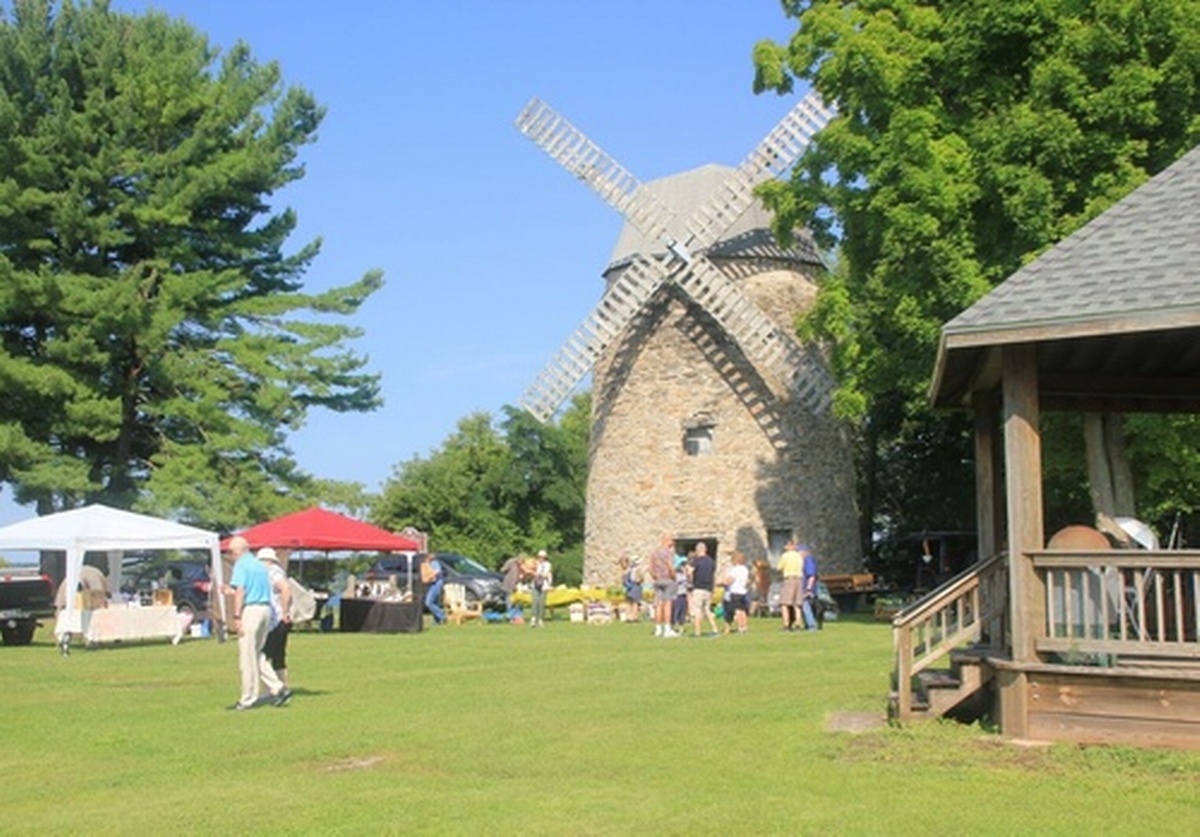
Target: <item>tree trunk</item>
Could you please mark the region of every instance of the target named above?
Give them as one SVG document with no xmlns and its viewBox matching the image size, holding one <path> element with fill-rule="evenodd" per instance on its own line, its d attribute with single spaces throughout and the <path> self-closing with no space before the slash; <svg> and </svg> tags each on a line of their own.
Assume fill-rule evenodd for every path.
<svg viewBox="0 0 1200 837">
<path fill-rule="evenodd" d="M 1135 502 L 1132 472 L 1124 439 L 1123 416 L 1115 413 L 1085 413 L 1084 418 L 1084 432 L 1090 495 L 1096 515 L 1106 515 L 1111 518 L 1122 516 L 1134 516 Z"/>
<path fill-rule="evenodd" d="M 872 420 L 868 420 L 863 434 L 860 438 L 862 457 L 862 482 L 860 529 L 860 546 L 864 556 L 871 555 L 874 540 L 878 470 L 878 434 L 874 429 Z"/>
<path fill-rule="evenodd" d="M 1118 413 L 1106 413 L 1104 417 L 1105 438 L 1116 508 L 1121 516 L 1136 516 L 1134 480 L 1126 443 L 1123 414 Z"/>
</svg>

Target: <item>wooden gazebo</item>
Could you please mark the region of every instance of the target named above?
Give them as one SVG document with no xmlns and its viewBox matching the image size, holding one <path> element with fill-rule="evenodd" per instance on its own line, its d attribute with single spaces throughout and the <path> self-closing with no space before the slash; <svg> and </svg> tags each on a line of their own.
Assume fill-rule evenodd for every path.
<svg viewBox="0 0 1200 837">
<path fill-rule="evenodd" d="M 1108 211 L 1016 273 L 943 328 L 931 395 L 936 408 L 969 409 L 974 413 L 980 563 L 900 614 L 895 620 L 897 664 L 893 709 L 901 721 L 944 712 L 982 690 L 994 695 L 1003 734 L 1013 737 L 1200 747 L 1200 550 L 1047 550 L 1044 522 L 1039 417 L 1042 411 L 1200 413 L 1200 148 L 1193 150 Z"/>
</svg>

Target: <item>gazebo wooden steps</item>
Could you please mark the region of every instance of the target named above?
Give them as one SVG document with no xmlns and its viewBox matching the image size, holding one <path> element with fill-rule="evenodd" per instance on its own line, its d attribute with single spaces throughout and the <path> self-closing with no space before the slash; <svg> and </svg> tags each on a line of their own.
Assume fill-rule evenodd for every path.
<svg viewBox="0 0 1200 837">
<path fill-rule="evenodd" d="M 988 663 L 986 652 L 982 649 L 964 648 L 953 651 L 949 656 L 950 667 L 924 669 L 916 674 L 911 682 L 913 720 L 928 720 L 941 717 L 962 706 L 969 701 L 974 705 L 986 686 L 991 683 L 993 670 Z M 889 717 L 896 717 L 899 700 L 898 692 L 894 690 L 889 694 Z"/>
</svg>

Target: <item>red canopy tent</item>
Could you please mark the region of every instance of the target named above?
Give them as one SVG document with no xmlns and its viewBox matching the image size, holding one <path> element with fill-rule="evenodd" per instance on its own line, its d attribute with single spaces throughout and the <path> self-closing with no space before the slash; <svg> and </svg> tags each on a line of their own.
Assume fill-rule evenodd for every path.
<svg viewBox="0 0 1200 837">
<path fill-rule="evenodd" d="M 415 540 L 392 533 L 368 523 L 317 507 L 286 515 L 251 527 L 238 534 L 246 539 L 252 551 L 267 546 L 278 549 L 335 551 L 345 550 L 395 552 L 420 550 L 420 545 Z M 229 538 L 221 542 L 222 549 L 227 549 Z"/>
</svg>

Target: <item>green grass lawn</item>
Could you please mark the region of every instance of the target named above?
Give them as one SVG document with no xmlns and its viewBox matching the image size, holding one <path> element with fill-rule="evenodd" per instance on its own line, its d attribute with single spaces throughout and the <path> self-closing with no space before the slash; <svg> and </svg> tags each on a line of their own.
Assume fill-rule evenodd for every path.
<svg viewBox="0 0 1200 837">
<path fill-rule="evenodd" d="M 981 728 L 941 723 L 849 733 L 828 731 L 830 720 L 841 713 L 883 713 L 892 651 L 889 625 L 844 619 L 812 634 L 783 634 L 774 620 L 755 620 L 746 636 L 656 640 L 649 625 L 586 626 L 559 619 L 543 629 L 485 624 L 440 627 L 419 635 L 294 634 L 288 651 L 295 697 L 289 707 L 228 712 L 239 691 L 235 644 L 206 640 L 114 646 L 60 656 L 43 630 L 30 648 L 0 648 L 0 679 L 4 693 L 0 785 L 0 833 L 569 834 L 1193 834 L 1200 825 L 1200 754 L 1115 748 L 1019 747 Z"/>
</svg>

